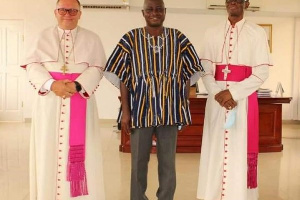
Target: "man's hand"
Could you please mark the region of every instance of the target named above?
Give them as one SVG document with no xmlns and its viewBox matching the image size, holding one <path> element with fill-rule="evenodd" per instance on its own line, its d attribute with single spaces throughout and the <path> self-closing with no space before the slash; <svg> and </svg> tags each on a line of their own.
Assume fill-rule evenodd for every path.
<svg viewBox="0 0 300 200">
<path fill-rule="evenodd" d="M 71 90 L 72 94 L 75 94 L 77 92 L 75 83 L 73 82 L 67 82 L 66 85 L 70 92 Z"/>
<path fill-rule="evenodd" d="M 230 110 L 237 106 L 237 102 L 234 101 L 231 94 L 229 90 L 227 89 L 228 90 L 224 90 L 215 95 L 215 99 L 221 106 L 226 108 L 226 109 Z"/>
<path fill-rule="evenodd" d="M 232 99 L 228 100 L 227 102 L 225 102 L 224 106 L 227 110 L 231 110 L 235 107 L 237 106 L 237 102 L 236 102 Z"/>
<path fill-rule="evenodd" d="M 130 123 L 130 112 L 124 112 L 122 113 L 121 122 L 121 128 L 122 132 L 123 132 L 129 135 L 131 131 L 130 126 L 131 128 Z"/>
<path fill-rule="evenodd" d="M 121 102 L 122 111 L 121 124 L 121 129 L 124 133 L 129 134 L 131 133 L 131 124 L 130 126 L 131 113 L 129 103 L 129 92 L 127 88 L 123 82 L 120 83 Z"/>
<path fill-rule="evenodd" d="M 72 96 L 76 91 L 76 90 L 75 88 L 75 92 L 65 84 L 70 83 L 73 81 L 67 80 L 57 80 L 59 81 L 54 81 L 51 86 L 51 91 L 53 91 L 56 95 L 61 97 L 62 98 L 68 98 Z"/>
</svg>

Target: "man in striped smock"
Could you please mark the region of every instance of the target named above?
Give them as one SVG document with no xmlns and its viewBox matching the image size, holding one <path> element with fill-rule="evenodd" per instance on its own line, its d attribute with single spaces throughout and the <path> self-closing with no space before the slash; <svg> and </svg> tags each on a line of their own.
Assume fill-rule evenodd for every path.
<svg viewBox="0 0 300 200">
<path fill-rule="evenodd" d="M 134 29 L 124 35 L 109 58 L 105 71 L 105 77 L 120 89 L 122 106 L 121 128 L 124 133 L 131 133 L 131 153 L 132 159 L 131 182 L 131 200 L 139 200 L 148 199 L 145 194 L 147 187 L 147 179 L 148 165 L 152 143 L 152 134 L 155 133 L 157 140 L 157 150 L 159 183 L 159 187 L 156 194 L 159 200 L 172 200 L 174 195 L 176 184 L 175 159 L 178 126 L 188 125 L 191 124 L 191 119 L 188 101 L 188 97 L 189 85 L 193 84 L 198 80 L 203 69 L 193 46 L 185 35 L 175 29 L 163 27 L 166 11 L 163 0 L 145 0 L 142 12 L 146 22 L 146 27 Z"/>
</svg>

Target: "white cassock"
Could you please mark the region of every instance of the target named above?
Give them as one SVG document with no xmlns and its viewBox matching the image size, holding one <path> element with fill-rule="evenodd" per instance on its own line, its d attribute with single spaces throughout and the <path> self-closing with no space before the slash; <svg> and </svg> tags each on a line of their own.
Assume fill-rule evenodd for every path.
<svg viewBox="0 0 300 200">
<path fill-rule="evenodd" d="M 209 29 L 206 33 L 204 50 L 200 58 L 206 74 L 203 78 L 204 84 L 209 94 L 206 105 L 204 125 L 198 183 L 197 198 L 207 200 L 258 200 L 258 193 L 257 189 L 247 189 L 247 97 L 258 89 L 268 77 L 269 67 L 271 64 L 268 44 L 265 31 L 259 26 L 242 18 L 233 28 L 228 20 L 215 27 Z M 214 77 L 216 65 L 229 65 L 227 64 L 235 65 L 248 66 L 252 67 L 252 75 L 240 82 L 224 81 L 216 81 Z M 224 129 L 225 120 L 230 112 L 227 112 L 225 108 L 220 106 L 214 98 L 216 94 L 228 88 L 237 104 L 235 124 L 228 130 Z"/>
<path fill-rule="evenodd" d="M 52 27 L 43 31 L 29 51 L 23 67 L 26 67 L 28 77 L 30 82 L 36 90 L 36 95 L 33 107 L 32 122 L 32 127 L 30 143 L 30 199 L 33 200 L 105 200 L 102 164 L 102 158 L 101 143 L 99 135 L 97 108 L 94 93 L 99 85 L 106 62 L 104 51 L 99 37 L 94 33 L 83 28 L 78 27 L 71 31 L 64 31 L 57 27 Z M 84 93 L 80 93 L 83 97 L 87 99 L 86 132 L 86 142 L 85 163 L 88 191 L 89 195 L 70 198 L 70 182 L 67 181 L 67 169 L 69 146 L 70 101 L 70 98 L 64 99 L 57 96 L 53 92 L 44 89 L 45 83 L 52 78 L 49 72 L 60 72 L 64 62 L 67 62 L 68 73 L 80 73 L 81 75 L 76 79 L 82 86 Z"/>
</svg>

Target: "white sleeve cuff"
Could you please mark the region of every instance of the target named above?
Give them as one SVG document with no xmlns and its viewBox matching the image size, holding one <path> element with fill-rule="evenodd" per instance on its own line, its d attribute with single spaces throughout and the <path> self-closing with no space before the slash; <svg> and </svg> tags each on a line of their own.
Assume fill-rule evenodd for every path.
<svg viewBox="0 0 300 200">
<path fill-rule="evenodd" d="M 56 80 L 52 79 L 50 79 L 41 87 L 40 91 L 45 92 L 46 91 L 50 91 L 51 89 L 51 87 L 52 83 Z"/>
</svg>

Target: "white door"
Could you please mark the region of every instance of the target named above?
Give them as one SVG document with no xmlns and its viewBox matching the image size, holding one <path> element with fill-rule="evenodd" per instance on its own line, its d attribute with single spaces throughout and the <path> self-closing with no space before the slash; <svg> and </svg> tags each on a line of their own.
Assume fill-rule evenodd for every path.
<svg viewBox="0 0 300 200">
<path fill-rule="evenodd" d="M 21 90 L 21 78 L 24 73 L 20 67 L 20 60 L 23 47 L 23 29 L 24 29 L 22 20 L 0 20 L 0 121 L 23 121 L 22 105 Z"/>
</svg>

